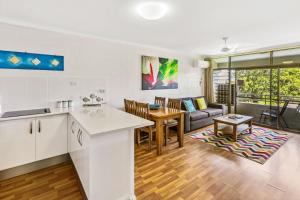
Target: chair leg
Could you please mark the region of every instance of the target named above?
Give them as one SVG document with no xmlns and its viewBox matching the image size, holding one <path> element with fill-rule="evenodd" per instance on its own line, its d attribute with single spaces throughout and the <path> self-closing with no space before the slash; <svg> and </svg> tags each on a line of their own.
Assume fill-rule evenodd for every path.
<svg viewBox="0 0 300 200">
<path fill-rule="evenodd" d="M 141 130 L 140 129 L 136 129 L 137 143 L 138 146 L 140 146 L 140 138 Z"/>
<path fill-rule="evenodd" d="M 179 130 L 179 126 L 177 126 L 177 142 L 179 142 L 179 134 L 180 136 Z"/>
<path fill-rule="evenodd" d="M 289 128 L 287 123 L 283 116 L 282 115 L 279 119 L 281 118 L 285 125 L 287 129 L 288 128 Z"/>
<path fill-rule="evenodd" d="M 280 121 L 280 117 L 278 121 L 279 123 L 279 128 L 284 128 L 281 120 Z"/>
<path fill-rule="evenodd" d="M 152 134 L 153 136 L 152 132 L 153 134 L 151 127 L 149 130 L 149 140 L 148 138 L 149 146 L 149 151 L 151 151 L 152 147 Z"/>
<path fill-rule="evenodd" d="M 259 121 L 261 124 L 261 122 L 263 115 L 261 113 Z"/>
<path fill-rule="evenodd" d="M 167 143 L 169 135 L 169 127 L 167 126 L 165 126 L 165 146 L 167 146 Z"/>
</svg>

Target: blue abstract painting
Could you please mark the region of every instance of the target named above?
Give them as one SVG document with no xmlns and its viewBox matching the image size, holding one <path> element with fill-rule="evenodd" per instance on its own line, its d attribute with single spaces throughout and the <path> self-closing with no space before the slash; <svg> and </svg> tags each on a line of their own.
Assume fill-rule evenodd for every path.
<svg viewBox="0 0 300 200">
<path fill-rule="evenodd" d="M 4 51 L 0 50 L 0 68 L 5 69 L 16 69 L 37 70 L 46 70 L 59 71 L 63 71 L 64 69 L 64 57 L 62 56 L 53 55 L 39 54 L 32 53 L 22 52 Z"/>
</svg>

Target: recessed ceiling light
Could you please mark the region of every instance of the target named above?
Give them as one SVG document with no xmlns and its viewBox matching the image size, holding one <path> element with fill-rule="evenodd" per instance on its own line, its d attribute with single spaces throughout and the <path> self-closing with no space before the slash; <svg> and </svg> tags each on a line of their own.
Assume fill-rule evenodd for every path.
<svg viewBox="0 0 300 200">
<path fill-rule="evenodd" d="M 168 6 L 165 4 L 161 2 L 146 2 L 139 4 L 137 7 L 137 11 L 140 16 L 148 20 L 156 20 L 162 18 L 168 11 Z"/>
</svg>

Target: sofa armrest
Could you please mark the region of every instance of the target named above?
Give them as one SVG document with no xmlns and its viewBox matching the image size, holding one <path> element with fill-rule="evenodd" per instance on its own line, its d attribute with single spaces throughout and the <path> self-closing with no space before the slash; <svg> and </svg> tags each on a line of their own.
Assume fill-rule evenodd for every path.
<svg viewBox="0 0 300 200">
<path fill-rule="evenodd" d="M 190 125 L 190 112 L 186 111 L 184 114 L 184 127 L 185 133 L 189 132 L 191 128 Z"/>
<path fill-rule="evenodd" d="M 227 106 L 223 104 L 213 103 L 209 103 L 208 106 L 209 107 L 213 108 L 222 109 L 223 113 L 223 115 L 228 113 L 228 111 Z"/>
</svg>

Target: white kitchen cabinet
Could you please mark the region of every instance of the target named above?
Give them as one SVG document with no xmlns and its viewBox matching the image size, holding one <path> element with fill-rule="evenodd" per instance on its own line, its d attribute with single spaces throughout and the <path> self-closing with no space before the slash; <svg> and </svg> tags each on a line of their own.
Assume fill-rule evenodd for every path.
<svg viewBox="0 0 300 200">
<path fill-rule="evenodd" d="M 36 128 L 35 127 L 36 133 L 36 160 L 40 160 L 60 155 L 65 154 L 68 152 L 67 146 L 68 142 L 67 135 L 67 115 L 54 115 L 52 116 L 48 116 L 36 118 L 36 124 L 35 122 Z"/>
<path fill-rule="evenodd" d="M 0 170 L 3 170 L 35 161 L 35 118 L 26 118 L 28 119 L 12 120 L 0 122 L 0 153 L 1 151 L 0 160 Z"/>
<path fill-rule="evenodd" d="M 127 199 L 135 199 L 134 190 L 134 129 L 139 127 L 152 126 L 153 122 L 131 115 L 105 105 L 101 107 L 89 108 L 74 108 L 68 111 L 51 109 L 54 114 L 49 115 L 24 117 L 9 119 L 0 119 L 0 170 L 6 169 L 61 154 L 65 153 L 69 151 L 75 167 L 88 199 L 93 200 L 106 199 L 104 200 Z"/>
<path fill-rule="evenodd" d="M 69 114 L 68 119 L 68 152 L 72 152 L 74 148 L 75 139 L 78 129 L 78 124 L 75 119 L 71 116 Z"/>
<path fill-rule="evenodd" d="M 89 136 L 87 133 L 75 119 L 71 117 L 69 117 L 69 123 L 71 124 L 69 127 L 69 152 L 73 162 L 82 184 L 86 194 L 88 198 L 89 196 L 89 144 Z"/>
<path fill-rule="evenodd" d="M 67 147 L 68 142 L 67 139 L 67 117 L 66 113 L 61 115 L 54 115 L 42 117 L 18 119 L 3 121 L 0 122 L 0 150 L 1 154 L 0 158 L 0 171 L 3 170 L 40 160 L 64 154 L 68 152 Z"/>
<path fill-rule="evenodd" d="M 78 142 L 79 146 L 79 149 L 77 150 L 79 159 L 79 168 L 78 166 L 79 172 L 79 176 L 84 189 L 87 196 L 89 199 L 89 136 L 86 131 L 83 130 L 82 127 L 79 127 L 79 138 Z"/>
</svg>

